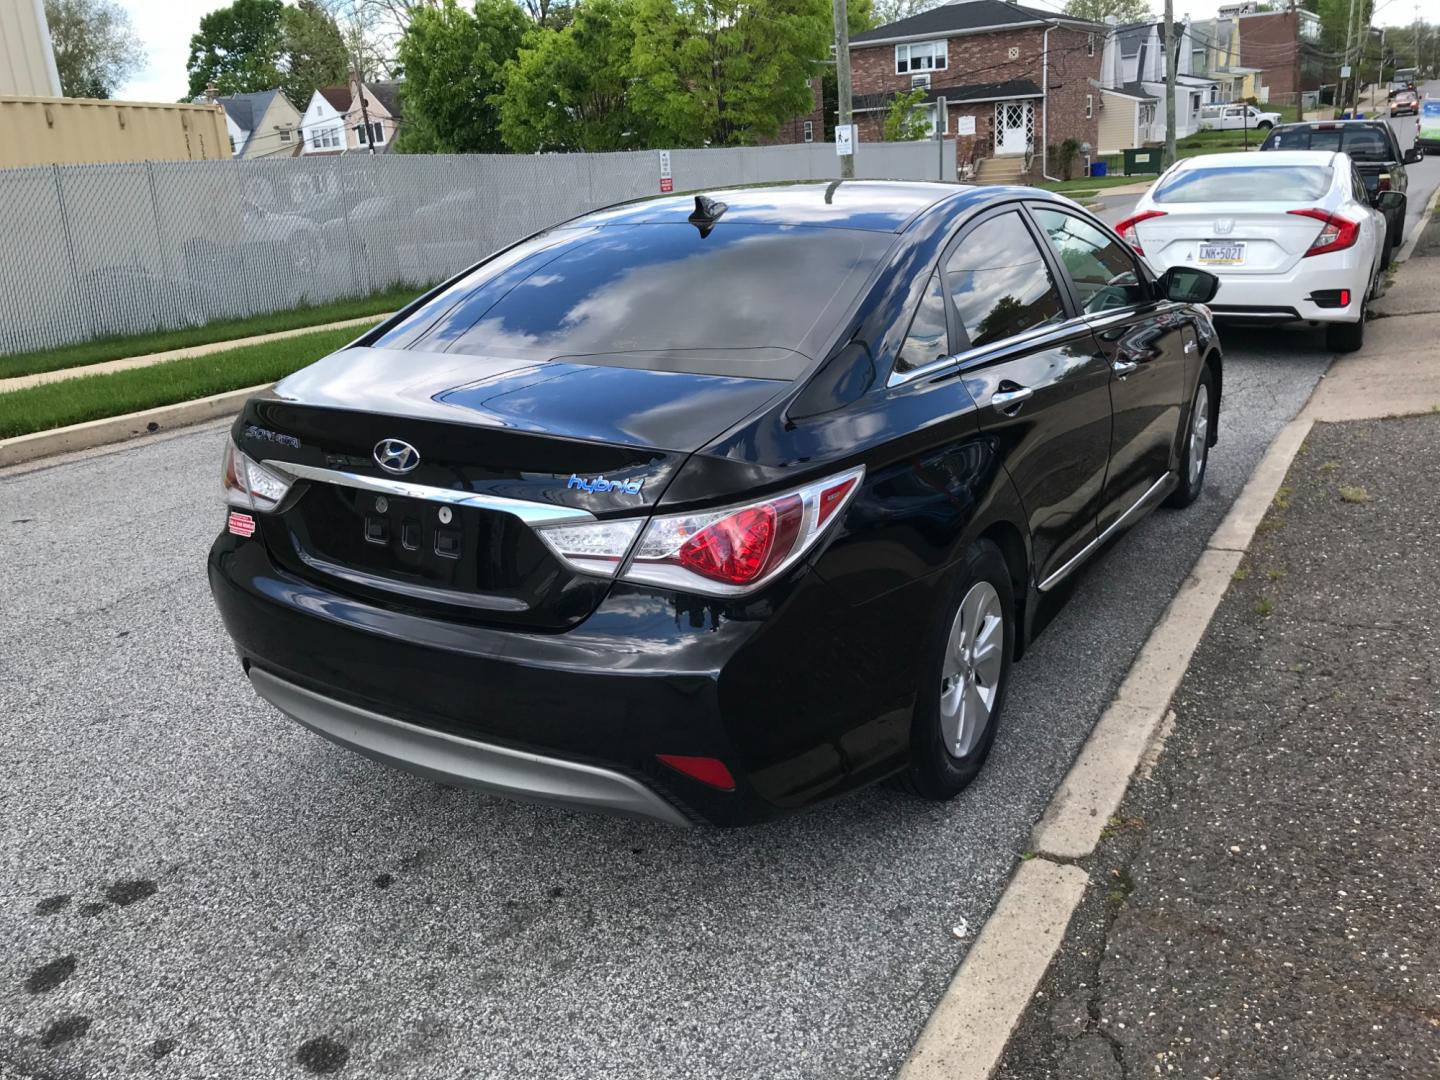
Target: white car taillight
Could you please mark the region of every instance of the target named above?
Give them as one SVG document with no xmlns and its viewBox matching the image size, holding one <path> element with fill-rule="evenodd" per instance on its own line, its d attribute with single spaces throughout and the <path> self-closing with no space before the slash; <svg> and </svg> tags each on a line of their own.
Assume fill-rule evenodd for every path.
<svg viewBox="0 0 1440 1080">
<path fill-rule="evenodd" d="M 635 550 L 621 579 L 711 595 L 732 596 L 751 591 L 790 567 L 810 549 L 857 491 L 865 470 L 857 468 L 754 503 L 703 512 L 655 516 L 636 545 L 634 541 L 644 520 L 632 518 L 591 524 L 542 527 L 536 530 L 551 549 L 576 570 L 613 577 L 633 545 Z"/>
<path fill-rule="evenodd" d="M 227 503 L 244 509 L 266 512 L 272 511 L 282 502 L 290 487 L 290 481 L 279 476 L 250 459 L 230 441 L 226 445 L 222 483 Z"/>
<path fill-rule="evenodd" d="M 1310 257 L 1348 248 L 1356 243 L 1359 233 L 1359 224 L 1349 219 L 1322 209 L 1288 210 L 1291 215 L 1311 218 L 1322 223 L 1322 228 L 1302 257 Z"/>
</svg>

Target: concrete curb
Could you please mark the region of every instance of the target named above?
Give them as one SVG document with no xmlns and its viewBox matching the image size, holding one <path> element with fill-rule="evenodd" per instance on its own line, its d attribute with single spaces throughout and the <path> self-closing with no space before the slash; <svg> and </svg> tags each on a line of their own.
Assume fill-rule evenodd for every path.
<svg viewBox="0 0 1440 1080">
<path fill-rule="evenodd" d="M 1088 874 L 1078 867 L 1033 860 L 1020 865 L 901 1069 L 898 1080 L 983 1080 L 990 1075 L 1064 935 L 1088 884 Z"/>
<path fill-rule="evenodd" d="M 0 380 L 0 393 L 12 392 L 50 383 L 88 376 L 109 374 L 176 360 L 198 357 L 229 350 L 300 336 L 305 334 L 371 324 L 389 317 L 390 312 L 235 339 L 232 339 L 139 356 L 9 378 Z"/>
<path fill-rule="evenodd" d="M 120 416 L 92 421 L 57 429 L 0 440 L 0 467 L 19 464 L 54 455 L 125 441 L 164 430 L 197 424 L 238 412 L 247 398 L 273 384 L 264 384 Z"/>
<path fill-rule="evenodd" d="M 1064 933 L 1088 886 L 1088 872 L 1072 863 L 1092 855 L 1137 771 L 1158 756 L 1158 742 L 1168 734 L 1169 704 L 1259 524 L 1268 511 L 1313 422 L 1309 404 L 1276 437 L 1146 641 L 1111 704 L 1096 725 L 1032 833 L 1032 849 L 1038 857 L 1023 861 L 918 1039 L 900 1073 L 900 1080 L 986 1080 L 999 1064 L 1007 1044 L 1063 940 Z"/>
<path fill-rule="evenodd" d="M 1421 216 L 1411 234 L 1402 245 L 1401 249 L 1393 257 L 1394 261 L 1401 262 L 1408 260 L 1430 221 L 1440 200 L 1440 187 L 1437 187 L 1429 199 Z"/>
</svg>

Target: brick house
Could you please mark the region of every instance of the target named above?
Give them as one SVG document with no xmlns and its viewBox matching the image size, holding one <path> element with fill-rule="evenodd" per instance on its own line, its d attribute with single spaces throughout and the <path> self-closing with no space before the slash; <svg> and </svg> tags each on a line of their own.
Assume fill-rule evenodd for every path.
<svg viewBox="0 0 1440 1080">
<path fill-rule="evenodd" d="M 861 142 L 881 141 L 885 117 L 896 94 L 923 87 L 926 94 L 920 106 L 929 113 L 931 130 L 942 112 L 946 134 L 955 137 L 961 175 L 976 172 L 988 180 L 1038 179 L 1048 170 L 1047 147 L 1069 138 L 1094 145 L 1098 137 L 1099 91 L 1105 26 L 999 0 L 959 0 L 857 35 L 851 42 L 853 108 Z"/>
<path fill-rule="evenodd" d="M 1241 6 L 1234 16 L 1238 25 L 1240 62 L 1261 72 L 1260 81 L 1269 92 L 1262 98 L 1272 104 L 1297 104 L 1302 92 L 1319 90 L 1321 80 L 1321 56 L 1318 47 L 1321 26 L 1319 16 L 1303 9 L 1271 12 L 1258 12 L 1252 2 Z"/>
</svg>

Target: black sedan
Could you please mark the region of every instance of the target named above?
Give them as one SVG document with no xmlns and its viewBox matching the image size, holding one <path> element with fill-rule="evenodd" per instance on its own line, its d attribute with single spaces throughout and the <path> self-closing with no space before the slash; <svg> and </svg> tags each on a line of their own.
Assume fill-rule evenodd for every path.
<svg viewBox="0 0 1440 1080">
<path fill-rule="evenodd" d="M 763 187 L 630 203 L 567 222 L 501 251 L 421 298 L 352 344 L 251 399 L 234 426 L 224 468 L 229 518 L 208 559 L 212 591 L 254 690 L 301 723 L 341 745 L 454 785 L 679 823 L 754 823 L 895 775 L 923 798 L 951 799 L 976 776 L 994 741 L 1012 667 L 1063 594 L 1063 585 L 1107 541 L 1160 503 L 1184 507 L 1199 496 L 1217 429 L 1222 357 L 1206 307 L 1217 282 L 1202 270 L 1176 267 L 1159 279 L 1109 230 L 1067 200 L 1035 190 L 884 181 Z"/>
</svg>

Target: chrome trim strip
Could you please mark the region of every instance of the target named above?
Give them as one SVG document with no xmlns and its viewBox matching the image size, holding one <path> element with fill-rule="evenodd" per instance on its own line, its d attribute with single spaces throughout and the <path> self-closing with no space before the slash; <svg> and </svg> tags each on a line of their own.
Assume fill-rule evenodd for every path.
<svg viewBox="0 0 1440 1080">
<path fill-rule="evenodd" d="M 581 509 L 460 490 L 417 484 L 398 480 L 322 468 L 266 458 L 262 463 L 264 467 L 294 479 L 304 479 L 378 493 L 472 507 L 511 514 L 532 526 L 595 521 L 594 515 Z"/>
<path fill-rule="evenodd" d="M 410 598 L 414 598 L 484 611 L 517 613 L 529 610 L 529 605 L 522 601 L 504 597 L 468 593 L 455 589 L 447 589 L 410 582 L 403 582 L 347 567 L 316 557 L 301 549 L 296 542 L 296 555 L 310 568 L 353 584 Z"/>
<path fill-rule="evenodd" d="M 481 742 L 414 725 L 317 694 L 252 666 L 248 672 L 254 691 L 286 715 L 330 741 L 381 762 L 448 783 L 461 785 L 516 799 L 656 820 L 687 829 L 692 824 L 677 808 L 637 780 L 613 770 Z"/>
<path fill-rule="evenodd" d="M 1176 474 L 1168 472 L 1152 485 L 1130 508 L 1061 567 L 1037 586 L 1040 592 L 1048 591 L 1065 578 L 1118 531 L 1133 523 L 1151 504 L 1168 495 L 1177 483 Z"/>
<path fill-rule="evenodd" d="M 946 357 L 903 373 L 892 372 L 887 382 L 887 389 L 949 369 L 958 367 L 1005 353 L 1009 350 L 1037 344 L 1053 337 L 1058 340 L 1074 336 L 1078 332 L 1092 329 L 1085 319 L 1078 316 L 1060 323 L 1040 326 L 1021 334 Z"/>
</svg>

